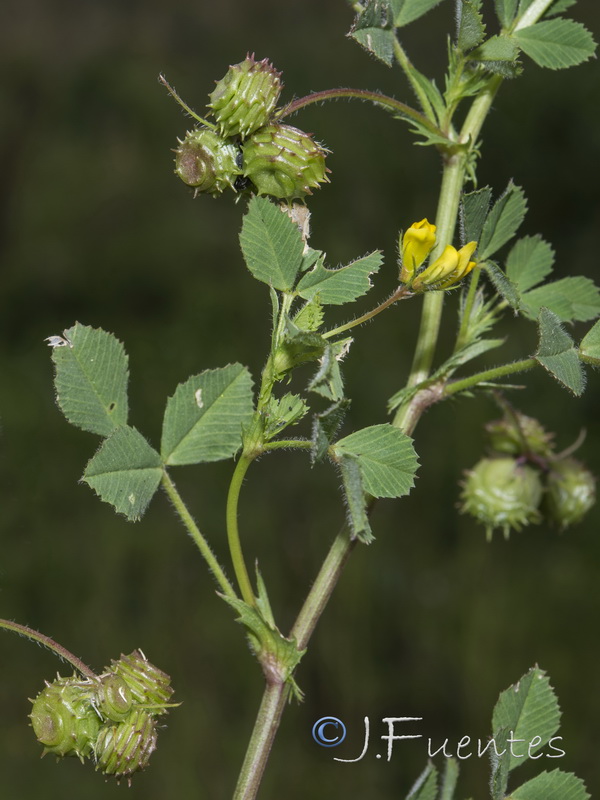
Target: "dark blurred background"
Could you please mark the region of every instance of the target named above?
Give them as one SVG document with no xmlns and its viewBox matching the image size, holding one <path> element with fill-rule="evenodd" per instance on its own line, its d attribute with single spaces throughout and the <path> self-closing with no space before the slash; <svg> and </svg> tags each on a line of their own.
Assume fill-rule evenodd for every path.
<svg viewBox="0 0 600 800">
<path fill-rule="evenodd" d="M 344 37 L 353 15 L 343 1 L 222 0 L 218 3 L 8 0 L 3 9 L 0 114 L 0 389 L 1 451 L 0 615 L 48 632 L 96 669 L 137 646 L 171 675 L 182 706 L 171 714 L 150 768 L 127 791 L 72 760 L 39 759 L 40 749 L 28 725 L 29 701 L 61 666 L 51 654 L 7 633 L 0 636 L 0 787 L 6 800 L 89 798 L 230 797 L 262 690 L 262 678 L 233 619 L 163 495 L 157 495 L 143 521 L 130 525 L 77 481 L 98 440 L 67 425 L 54 403 L 50 354 L 43 340 L 78 321 L 115 332 L 130 354 L 132 422 L 157 443 L 164 400 L 189 374 L 241 360 L 258 376 L 269 336 L 269 294 L 244 269 L 237 238 L 244 206 L 227 197 L 197 199 L 173 176 L 172 149 L 190 123 L 156 80 L 161 71 L 199 112 L 215 80 L 249 51 L 273 60 L 286 82 L 284 99 L 333 86 L 376 88 L 411 101 L 400 71 L 386 69 Z M 420 732 L 435 739 L 487 738 L 496 695 L 536 663 L 548 671 L 561 699 L 565 758 L 535 762 L 535 770 L 559 767 L 584 777 L 591 792 L 598 791 L 598 614 L 599 511 L 563 535 L 542 525 L 486 545 L 483 530 L 456 511 L 461 473 L 482 455 L 484 423 L 498 414 L 491 401 L 480 397 L 432 409 L 415 432 L 422 465 L 416 489 L 407 500 L 380 502 L 374 516 L 375 544 L 355 552 L 296 676 L 307 699 L 287 709 L 261 794 L 262 798 L 402 798 L 427 759 L 424 740 L 398 744 L 391 764 L 374 758 L 384 716 L 423 716 Z M 486 125 L 479 181 L 501 191 L 511 177 L 525 188 L 531 204 L 522 232 L 541 233 L 557 247 L 557 276 L 580 273 L 598 277 L 600 125 L 598 63 L 554 74 L 528 63 L 523 78 L 503 87 Z M 405 127 L 373 107 L 341 102 L 303 111 L 294 121 L 331 148 L 332 182 L 311 198 L 314 246 L 325 249 L 333 266 L 380 247 L 387 260 L 371 296 L 383 298 L 395 282 L 395 241 L 400 228 L 434 213 L 441 167 L 433 149 L 414 147 Z M 281 627 L 287 629 L 343 517 L 337 477 L 325 466 L 310 471 L 300 455 L 283 453 L 260 462 L 250 473 L 241 499 L 247 556 L 259 559 Z M 420 313 L 417 302 L 403 304 L 360 333 L 346 364 L 353 404 L 347 430 L 386 420 L 386 400 L 406 379 Z M 535 373 L 514 400 L 524 412 L 538 416 L 565 448 L 584 430 L 588 432 L 579 456 L 600 474 L 597 374 L 582 399 L 574 399 L 544 375 Z M 174 470 L 175 478 L 209 540 L 227 564 L 222 511 L 232 463 Z M 403 40 L 418 67 L 441 79 L 453 3 L 449 2 L 406 30 Z M 350 735 L 338 752 L 317 747 L 310 734 L 313 721 L 328 714 L 344 719 Z M 464 763 L 461 796 L 487 797 L 487 761 L 473 757 Z M 534 326 L 518 323 L 506 357 L 523 357 L 535 348 Z M 375 744 L 360 764 L 338 764 L 332 755 L 353 759 L 361 749 L 363 716 L 370 716 Z M 575 15 L 598 34 L 600 12 L 594 0 L 581 0 Z M 455 334 L 455 298 L 448 302 L 441 351 Z"/>
</svg>

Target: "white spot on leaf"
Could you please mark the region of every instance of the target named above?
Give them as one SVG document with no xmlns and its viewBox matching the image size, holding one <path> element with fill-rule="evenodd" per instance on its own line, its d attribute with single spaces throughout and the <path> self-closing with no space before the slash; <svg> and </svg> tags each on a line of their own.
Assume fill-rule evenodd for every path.
<svg viewBox="0 0 600 800">
<path fill-rule="evenodd" d="M 194 395 L 196 404 L 199 408 L 203 408 L 204 404 L 202 398 L 202 389 L 200 388 L 198 389 L 197 389 Z"/>
<path fill-rule="evenodd" d="M 132 493 L 128 496 L 128 500 L 131 505 L 134 505 L 136 498 L 134 494 Z"/>
<path fill-rule="evenodd" d="M 73 346 L 72 342 L 65 335 L 64 337 L 56 335 L 52 335 L 43 340 L 49 344 L 47 345 L 54 348 L 57 347 L 61 347 L 68 346 L 72 348 Z"/>
</svg>

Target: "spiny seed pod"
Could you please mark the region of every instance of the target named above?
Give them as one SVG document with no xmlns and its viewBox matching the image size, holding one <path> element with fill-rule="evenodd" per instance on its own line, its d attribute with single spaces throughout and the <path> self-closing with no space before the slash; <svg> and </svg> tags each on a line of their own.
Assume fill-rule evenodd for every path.
<svg viewBox="0 0 600 800">
<path fill-rule="evenodd" d="M 506 539 L 511 528 L 520 530 L 522 526 L 541 521 L 541 515 L 538 509 L 543 493 L 539 472 L 531 467 L 520 464 L 512 458 L 481 459 L 471 471 L 467 472 L 461 496 L 463 502 L 462 511 L 470 514 L 486 526 L 487 539 L 491 540 L 493 528 L 501 528 Z"/>
<path fill-rule="evenodd" d="M 239 151 L 237 145 L 227 141 L 208 128 L 198 128 L 187 133 L 183 140 L 175 151 L 176 173 L 181 180 L 188 185 L 196 188 L 197 192 L 206 192 L 215 196 L 223 192 L 227 188 L 234 188 L 235 179 L 242 174 L 238 164 Z"/>
<path fill-rule="evenodd" d="M 547 485 L 546 505 L 551 519 L 563 529 L 580 521 L 595 503 L 596 482 L 594 476 L 579 462 L 571 457 L 553 463 L 551 471 L 548 476 Z"/>
<path fill-rule="evenodd" d="M 315 143 L 309 135 L 298 129 L 288 125 L 278 124 L 260 128 L 243 146 L 243 174 L 252 181 L 259 195 L 269 195 L 284 200 L 302 199 L 322 182 L 328 182 L 327 170 L 325 163 L 326 150 Z"/>
<path fill-rule="evenodd" d="M 495 452 L 513 455 L 521 455 L 528 452 L 547 458 L 552 453 L 552 434 L 546 432 L 537 419 L 529 417 L 519 412 L 515 412 L 515 419 L 506 417 L 491 422 L 486 425 L 486 431 L 491 447 Z"/>
<path fill-rule="evenodd" d="M 215 116 L 221 132 L 226 137 L 239 136 L 243 139 L 268 122 L 275 108 L 282 89 L 281 75 L 267 59 L 258 62 L 248 54 L 245 60 L 230 67 L 224 78 L 217 82 L 215 90 L 210 94 L 210 106 Z"/>
<path fill-rule="evenodd" d="M 152 753 L 156 748 L 157 735 L 155 722 L 151 715 L 142 709 L 132 711 L 127 720 L 113 725 L 106 725 L 100 730 L 94 746 L 94 752 L 96 760 L 96 769 L 107 775 L 114 775 L 118 777 L 129 776 L 147 766 Z"/>
<path fill-rule="evenodd" d="M 97 697 L 96 701 L 98 710 L 103 717 L 114 722 L 119 722 L 125 720 L 130 714 L 134 701 L 131 690 L 123 678 L 114 673 L 110 672 L 100 676 L 100 685 L 97 692 Z"/>
<path fill-rule="evenodd" d="M 50 684 L 35 698 L 30 716 L 34 732 L 37 738 L 44 746 L 44 754 L 53 753 L 59 756 L 76 756 L 82 759 L 91 754 L 93 743 L 97 737 L 101 722 L 93 703 L 97 686 L 92 681 L 58 677 L 54 682 Z"/>
<path fill-rule="evenodd" d="M 170 682 L 170 676 L 149 662 L 141 650 L 136 650 L 127 656 L 122 655 L 117 661 L 113 660 L 109 669 L 125 682 L 135 702 L 144 705 L 150 714 L 162 714 L 169 710 L 164 707 L 169 701 L 173 692 Z"/>
</svg>

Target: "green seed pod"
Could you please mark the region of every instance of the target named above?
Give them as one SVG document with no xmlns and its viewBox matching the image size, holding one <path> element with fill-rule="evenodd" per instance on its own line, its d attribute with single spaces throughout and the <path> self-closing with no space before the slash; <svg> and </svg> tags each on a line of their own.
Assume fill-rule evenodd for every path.
<svg viewBox="0 0 600 800">
<path fill-rule="evenodd" d="M 470 514 L 486 526 L 487 539 L 490 540 L 494 528 L 501 528 L 506 539 L 511 529 L 520 530 L 522 526 L 541 522 L 541 515 L 538 509 L 543 493 L 539 472 L 531 467 L 520 464 L 512 458 L 481 459 L 471 471 L 467 472 L 461 496 L 463 503 L 461 510 Z"/>
<path fill-rule="evenodd" d="M 128 719 L 114 725 L 104 725 L 99 733 L 94 746 L 94 752 L 96 760 L 96 769 L 107 775 L 114 775 L 118 777 L 129 776 L 147 766 L 151 755 L 156 748 L 157 733 L 155 723 L 151 715 L 144 710 L 140 709 L 132 712 Z"/>
<path fill-rule="evenodd" d="M 206 192 L 215 196 L 223 192 L 227 188 L 234 188 L 235 179 L 242 174 L 238 164 L 239 151 L 237 145 L 227 141 L 208 128 L 198 128 L 187 133 L 184 139 L 175 151 L 176 155 L 175 160 L 176 165 L 175 172 L 182 181 L 188 185 L 196 188 L 197 192 Z"/>
<path fill-rule="evenodd" d="M 103 717 L 114 722 L 119 722 L 125 720 L 130 714 L 134 701 L 131 690 L 123 678 L 113 672 L 109 672 L 100 676 L 100 686 L 97 693 L 97 708 Z"/>
<path fill-rule="evenodd" d="M 38 740 L 45 746 L 43 754 L 53 753 L 59 756 L 75 756 L 81 759 L 91 754 L 93 744 L 98 734 L 101 721 L 93 703 L 97 686 L 90 681 L 59 677 L 49 685 L 35 698 L 30 716 L 34 732 Z"/>
<path fill-rule="evenodd" d="M 527 453 L 532 453 L 545 458 L 550 457 L 552 450 L 552 434 L 547 433 L 537 419 L 529 417 L 519 412 L 515 412 L 515 419 L 507 417 L 486 424 L 486 431 L 492 451 L 518 456 Z"/>
<path fill-rule="evenodd" d="M 222 134 L 227 137 L 239 136 L 243 139 L 268 122 L 275 108 L 282 89 L 281 75 L 267 59 L 258 62 L 248 54 L 245 60 L 230 67 L 224 78 L 217 82 L 215 90 L 211 93 L 209 106 L 213 111 Z"/>
<path fill-rule="evenodd" d="M 112 660 L 110 671 L 114 673 L 125 682 L 135 702 L 144 705 L 149 713 L 154 714 L 166 713 L 168 709 L 164 707 L 169 701 L 173 692 L 170 682 L 171 677 L 149 662 L 141 650 L 136 650 L 127 656 L 122 655 L 118 661 Z"/>
<path fill-rule="evenodd" d="M 563 529 L 580 521 L 595 503 L 596 482 L 594 476 L 579 462 L 571 457 L 553 463 L 551 471 L 548 476 L 547 486 L 546 505 L 550 518 Z"/>
<path fill-rule="evenodd" d="M 267 126 L 256 131 L 243 147 L 243 174 L 251 180 L 259 195 L 267 195 L 286 200 L 302 199 L 322 182 L 328 182 L 327 170 L 325 163 L 326 150 L 314 142 L 309 135 L 298 129 L 288 125 L 279 124 Z"/>
</svg>

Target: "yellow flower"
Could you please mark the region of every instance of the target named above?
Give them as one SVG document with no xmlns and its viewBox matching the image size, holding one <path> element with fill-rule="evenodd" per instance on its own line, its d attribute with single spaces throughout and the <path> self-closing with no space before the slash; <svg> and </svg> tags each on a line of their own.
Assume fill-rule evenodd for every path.
<svg viewBox="0 0 600 800">
<path fill-rule="evenodd" d="M 402 266 L 400 278 L 401 282 L 408 283 L 413 278 L 415 271 L 425 260 L 431 251 L 435 243 L 435 236 L 436 226 L 431 224 L 425 218 L 419 222 L 414 223 L 404 234 L 402 241 Z"/>
<path fill-rule="evenodd" d="M 458 251 L 451 245 L 447 245 L 441 255 L 421 273 L 417 277 L 412 284 L 412 288 L 417 291 L 422 290 L 426 287 L 436 290 L 443 290 L 452 286 L 462 279 L 472 270 L 476 263 L 470 259 L 477 246 L 477 242 L 472 241 L 465 245 Z"/>
<path fill-rule="evenodd" d="M 458 252 L 459 259 L 457 267 L 451 275 L 437 288 L 441 289 L 445 289 L 455 284 L 464 278 L 476 265 L 476 261 L 470 260 L 477 246 L 477 242 L 472 241 L 463 246 Z"/>
</svg>

